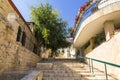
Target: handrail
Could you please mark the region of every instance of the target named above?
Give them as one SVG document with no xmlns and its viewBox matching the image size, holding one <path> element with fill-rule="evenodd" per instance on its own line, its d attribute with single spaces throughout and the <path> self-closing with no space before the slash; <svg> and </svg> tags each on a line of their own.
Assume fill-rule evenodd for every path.
<svg viewBox="0 0 120 80">
<path fill-rule="evenodd" d="M 108 62 L 104 61 L 91 58 L 87 57 L 79 57 L 83 59 L 88 59 L 89 61 L 88 62 L 90 70 L 90 72 L 94 73 L 94 69 L 93 66 L 94 68 L 93 61 L 96 61 L 104 64 L 105 73 L 106 77 L 106 80 L 108 80 L 107 68 L 107 64 L 108 65 L 120 68 L 120 65 Z"/>
<path fill-rule="evenodd" d="M 118 67 L 120 68 L 120 65 L 112 63 L 110 63 L 108 62 L 95 59 L 92 59 L 92 60 L 103 63 L 113 66 Z"/>
</svg>

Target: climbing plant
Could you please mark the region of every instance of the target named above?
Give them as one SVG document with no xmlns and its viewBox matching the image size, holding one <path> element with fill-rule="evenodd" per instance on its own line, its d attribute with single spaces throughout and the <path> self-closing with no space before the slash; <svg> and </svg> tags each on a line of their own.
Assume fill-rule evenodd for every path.
<svg viewBox="0 0 120 80">
<path fill-rule="evenodd" d="M 95 39 L 94 40 L 95 46 L 100 45 L 104 40 L 105 42 L 105 36 L 104 32 L 101 33 L 96 35 Z"/>
</svg>

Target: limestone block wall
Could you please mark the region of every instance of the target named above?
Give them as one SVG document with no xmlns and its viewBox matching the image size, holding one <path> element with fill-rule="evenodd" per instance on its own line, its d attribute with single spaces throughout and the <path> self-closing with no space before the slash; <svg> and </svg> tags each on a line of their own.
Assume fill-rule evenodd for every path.
<svg viewBox="0 0 120 80">
<path fill-rule="evenodd" d="M 120 31 L 119 33 L 114 35 L 111 39 L 103 43 L 99 46 L 97 47 L 91 52 L 86 55 L 88 57 L 100 60 L 105 61 L 116 64 L 120 65 Z M 108 73 L 112 74 L 117 75 L 117 76 L 120 80 L 120 68 L 114 67 L 107 65 L 108 71 Z M 100 62 L 95 62 L 93 63 L 94 67 L 95 67 L 103 71 L 106 70 L 104 68 L 104 64 L 98 63 Z"/>
<path fill-rule="evenodd" d="M 3 41 L 3 43 L 0 43 L 0 72 L 2 72 L 6 70 L 8 71 L 9 70 L 25 70 L 29 68 L 30 67 L 34 66 L 40 59 L 40 57 L 35 54 L 24 47 L 22 47 L 20 43 L 11 41 Z"/>
<path fill-rule="evenodd" d="M 15 33 L 16 34 L 15 30 L 10 28 L 3 23 L 1 19 L 0 22 L 0 73 L 4 71 L 13 70 L 25 70 L 32 66 L 34 66 L 39 60 L 41 58 L 34 53 L 25 47 L 21 45 L 21 43 L 16 41 L 16 37 Z M 15 24 L 11 27 L 15 26 L 14 27 L 16 26 L 16 28 L 18 24 L 16 21 Z"/>
<path fill-rule="evenodd" d="M 36 55 L 36 54 L 31 51 L 33 51 L 33 45 L 37 43 L 36 42 L 34 36 L 31 32 L 29 28 L 26 24 L 25 22 L 11 6 L 8 1 L 9 0 L 0 0 L 0 73 L 4 71 L 13 70 L 25 70 L 32 66 L 34 66 L 40 59 L 40 57 Z M 26 37 L 27 35 L 25 46 L 23 46 L 22 47 L 21 42 L 18 42 L 16 41 L 18 30 L 19 25 L 21 27 L 22 31 L 25 31 L 26 33 Z M 11 17 L 9 17 L 9 13 L 10 15 L 12 12 L 13 16 L 17 16 L 16 17 L 15 19 Z M 30 48 L 31 46 L 32 48 Z"/>
<path fill-rule="evenodd" d="M 34 66 L 40 59 L 40 57 L 36 55 L 36 54 L 29 50 L 25 47 L 21 45 L 21 43 L 16 41 L 16 37 L 14 36 L 16 36 L 14 31 L 12 31 L 12 29 L 7 28 L 7 26 L 0 21 L 0 73 L 4 71 L 15 70 L 25 70 L 29 68 L 30 67 Z"/>
<path fill-rule="evenodd" d="M 9 0 L 0 0 L 0 14 L 2 14 L 2 15 L 5 19 L 9 19 L 8 22 L 10 22 L 11 26 L 13 30 L 12 31 L 13 34 L 11 34 L 12 36 L 11 37 L 15 42 L 16 40 L 18 31 L 18 27 L 20 26 L 22 31 L 21 34 L 21 39 L 22 37 L 22 32 L 25 32 L 26 34 L 26 36 L 25 47 L 30 50 L 33 51 L 34 45 L 34 44 L 38 44 L 36 42 L 36 40 L 33 33 L 32 32 L 27 24 L 20 15 L 21 14 L 17 12 L 19 11 L 15 11 L 18 10 L 13 8 L 13 7 L 9 2 Z M 17 18 L 13 19 L 9 17 L 13 17 L 14 16 Z M 7 32 L 9 33 L 8 30 Z M 9 37 L 9 34 L 8 35 Z"/>
<path fill-rule="evenodd" d="M 18 65 L 15 67 L 19 70 L 23 70 L 33 66 L 35 66 L 35 65 L 40 59 L 41 58 L 34 53 L 23 47 L 22 48 L 19 44 L 18 51 L 18 57 L 17 55 L 18 59 Z"/>
<path fill-rule="evenodd" d="M 42 53 L 41 56 L 43 58 L 48 58 L 51 54 L 51 49 L 48 49 Z"/>
</svg>

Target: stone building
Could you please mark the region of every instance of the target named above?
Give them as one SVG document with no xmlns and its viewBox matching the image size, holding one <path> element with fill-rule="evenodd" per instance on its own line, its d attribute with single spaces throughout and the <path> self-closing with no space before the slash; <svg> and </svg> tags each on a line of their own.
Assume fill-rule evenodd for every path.
<svg viewBox="0 0 120 80">
<path fill-rule="evenodd" d="M 31 22 L 27 23 L 22 16 L 12 1 L 13 0 L 0 0 L 0 73 L 7 70 L 23 70 L 27 69 L 31 66 L 32 66 L 40 60 L 39 54 L 39 50 L 37 46 L 36 40 L 34 36 L 33 29 L 33 25 L 35 25 Z"/>
</svg>

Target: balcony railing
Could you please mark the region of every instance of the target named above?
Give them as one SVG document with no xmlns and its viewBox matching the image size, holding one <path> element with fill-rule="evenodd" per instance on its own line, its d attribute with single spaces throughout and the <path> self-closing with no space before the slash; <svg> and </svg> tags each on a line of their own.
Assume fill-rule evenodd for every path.
<svg viewBox="0 0 120 80">
<path fill-rule="evenodd" d="M 111 4 L 116 2 L 120 1 L 120 0 L 101 0 L 98 6 L 100 8 L 102 8 Z"/>
<path fill-rule="evenodd" d="M 82 17 L 79 22 L 74 35 L 75 37 L 83 21 L 93 14 L 94 12 L 98 10 L 97 6 L 98 8 L 98 3 L 101 1 L 99 0 L 93 3 L 92 4 L 83 14 Z"/>
<path fill-rule="evenodd" d="M 85 20 L 94 13 L 100 9 L 106 6 L 117 2 L 120 1 L 120 0 L 98 0 L 94 1 L 91 5 L 82 15 L 82 17 L 79 22 L 77 26 L 75 27 L 77 27 L 75 33 L 74 34 L 74 38 L 75 38 L 78 31 L 81 26 L 81 25 L 83 22 Z"/>
</svg>

